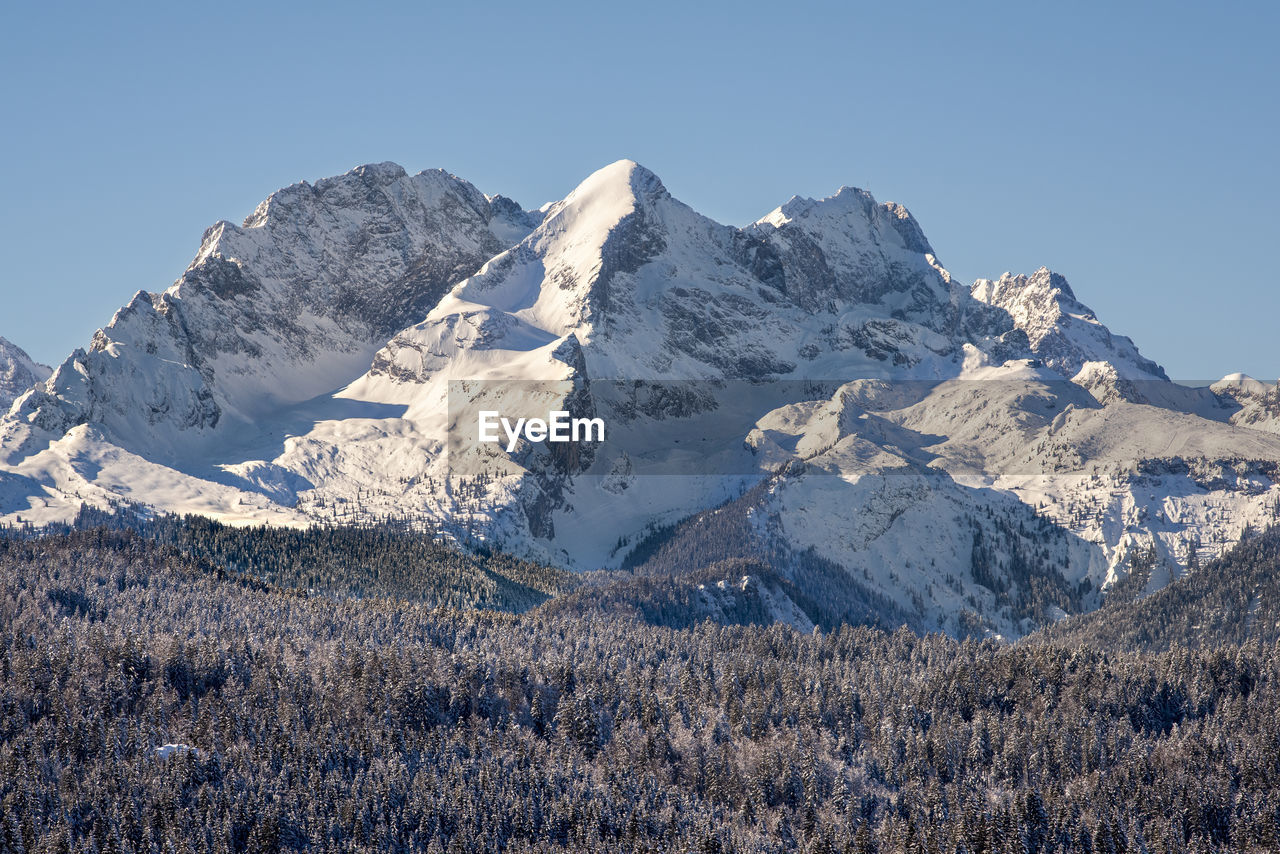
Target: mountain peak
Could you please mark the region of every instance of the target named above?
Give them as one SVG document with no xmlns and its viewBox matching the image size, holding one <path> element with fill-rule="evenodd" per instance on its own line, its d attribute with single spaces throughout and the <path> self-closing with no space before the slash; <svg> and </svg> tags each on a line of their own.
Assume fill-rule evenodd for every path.
<svg viewBox="0 0 1280 854">
<path fill-rule="evenodd" d="M 834 222 L 843 221 L 847 224 L 859 223 L 864 231 L 892 232 L 907 250 L 921 254 L 933 254 L 933 250 L 918 223 L 905 207 L 894 202 L 879 203 L 869 191 L 856 187 L 842 186 L 833 195 L 820 199 L 796 196 L 758 221 L 780 228 L 789 223 L 809 220 Z"/>
<path fill-rule="evenodd" d="M 1051 270 L 1045 266 L 1040 266 L 1027 281 L 1033 286 L 1048 291 L 1060 291 L 1065 297 L 1075 300 L 1075 295 L 1064 276 Z"/>
<path fill-rule="evenodd" d="M 1255 395 L 1259 396 L 1267 395 L 1277 387 L 1256 379 L 1242 372 L 1236 372 L 1227 375 L 1210 386 L 1211 390 L 1220 393 L 1232 393 L 1244 395 Z"/>
<path fill-rule="evenodd" d="M 1163 369 L 1156 363 L 1142 356 L 1129 338 L 1111 333 L 1098 319 L 1091 309 L 1077 300 L 1065 277 L 1043 266 L 1030 275 L 1005 273 L 997 280 L 979 279 L 971 286 L 971 297 L 1006 314 L 1010 322 L 1025 333 L 1033 353 L 1065 378 L 1075 376 L 1090 362 L 1110 363 L 1126 379 L 1167 379 Z"/>
<path fill-rule="evenodd" d="M 640 202 L 654 202 L 669 197 L 667 190 L 656 174 L 630 159 L 621 159 L 595 171 L 579 184 L 565 199 L 565 205 L 589 199 L 602 201 L 607 204 L 628 199 Z"/>
<path fill-rule="evenodd" d="M 479 273 L 459 286 L 458 297 L 514 314 L 557 337 L 578 328 L 584 343 L 590 340 L 595 323 L 603 318 L 617 293 L 611 283 L 619 273 L 633 273 L 665 249 L 666 223 L 693 212 L 672 198 L 657 175 L 635 162 L 624 158 L 594 171 L 562 200 L 551 205 L 535 230 L 517 246 L 490 261 Z"/>
<path fill-rule="evenodd" d="M 348 178 L 355 177 L 378 186 L 385 186 L 406 176 L 407 172 L 403 167 L 396 163 L 388 161 L 377 163 L 371 163 L 362 165 L 350 170 L 340 177 L 323 179 L 316 182 L 317 189 L 330 182 L 336 183 Z M 444 170 L 434 170 L 440 172 Z"/>
<path fill-rule="evenodd" d="M 239 227 L 223 220 L 207 230 L 197 256 L 176 283 L 157 298 L 141 290 L 94 338 L 88 352 L 57 375 L 66 381 L 50 394 L 28 402 L 28 419 L 54 440 L 70 426 L 90 419 L 129 447 L 187 449 L 236 424 L 254 423 L 261 414 L 318 395 L 359 376 L 389 336 L 424 317 L 448 290 L 535 225 L 511 204 L 494 207 L 475 186 L 440 169 L 411 176 L 395 163 L 372 163 L 311 184 L 300 182 L 275 192 Z"/>
<path fill-rule="evenodd" d="M 1046 311 L 1061 313 L 1060 303 L 1067 299 L 1076 307 L 1080 307 L 1075 296 L 1065 277 L 1042 266 L 1030 275 L 1004 272 L 998 280 L 978 279 L 971 287 L 971 293 L 978 300 L 995 305 L 1032 300 L 1042 313 Z"/>
</svg>

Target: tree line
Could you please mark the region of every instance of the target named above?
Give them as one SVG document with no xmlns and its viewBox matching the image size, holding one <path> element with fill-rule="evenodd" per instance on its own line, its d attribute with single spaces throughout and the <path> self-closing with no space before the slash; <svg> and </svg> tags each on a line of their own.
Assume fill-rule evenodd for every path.
<svg viewBox="0 0 1280 854">
<path fill-rule="evenodd" d="M 678 629 L 584 609 L 561 613 L 551 601 L 518 614 L 377 595 L 317 595 L 228 569 L 134 532 L 97 529 L 40 537 L 0 537 L 0 850 L 33 852 L 356 851 L 1030 852 L 1269 851 L 1280 849 L 1280 646 L 1264 637 L 1156 651 L 1100 648 L 1077 636 L 1009 645 L 848 624 L 804 634 L 783 625 L 692 623 Z"/>
</svg>

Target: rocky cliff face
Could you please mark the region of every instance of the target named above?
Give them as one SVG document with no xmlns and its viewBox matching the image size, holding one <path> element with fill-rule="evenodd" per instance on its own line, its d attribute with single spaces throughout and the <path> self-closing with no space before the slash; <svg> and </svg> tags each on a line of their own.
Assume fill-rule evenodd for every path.
<svg viewBox="0 0 1280 854">
<path fill-rule="evenodd" d="M 273 193 L 241 226 L 216 223 L 178 283 L 159 294 L 141 292 L 0 422 L 0 518 L 64 519 L 82 502 L 137 501 L 163 509 L 293 524 L 408 516 L 546 560 L 577 567 L 617 565 L 640 543 L 714 507 L 797 585 L 820 563 L 825 586 L 836 571 L 923 627 L 1013 633 L 1096 601 L 1097 592 L 1129 574 L 1137 551 L 1159 557 L 1147 583 L 1157 586 L 1276 513 L 1274 390 L 1237 382 L 1194 391 L 1175 385 L 1125 337 L 1114 334 L 1048 269 L 962 286 L 951 278 L 908 210 L 848 187 L 823 200 L 794 199 L 744 229 L 715 223 L 673 197 L 655 174 L 622 160 L 596 172 L 560 201 L 535 213 L 439 171 L 411 176 L 389 163 Z M 563 408 L 604 416 L 614 437 L 608 447 L 560 454 L 522 442 L 512 449 L 469 442 L 478 410 L 499 405 L 536 411 Z"/>
<path fill-rule="evenodd" d="M 1129 338 L 1111 333 L 1088 307 L 1080 303 L 1064 277 L 1043 267 L 1029 276 L 1004 274 L 998 281 L 980 280 L 971 287 L 971 294 L 974 299 L 1004 311 L 1015 329 L 1025 334 L 1029 353 L 1063 377 L 1075 377 L 1088 362 L 1104 362 L 1113 366 L 1126 379 L 1168 380 L 1161 366 L 1142 356 Z"/>
</svg>

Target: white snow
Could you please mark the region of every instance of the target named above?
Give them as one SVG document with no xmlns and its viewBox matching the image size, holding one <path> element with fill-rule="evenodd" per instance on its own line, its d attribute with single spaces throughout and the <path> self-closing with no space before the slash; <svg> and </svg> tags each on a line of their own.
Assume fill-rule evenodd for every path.
<svg viewBox="0 0 1280 854">
<path fill-rule="evenodd" d="M 794 462 L 806 469 L 780 477 L 756 521 L 782 548 L 814 548 L 868 585 L 941 625 L 975 600 L 1003 635 L 1019 634 L 967 572 L 973 538 L 966 514 L 1021 520 L 1030 508 L 1068 533 L 1054 556 L 1069 581 L 1087 579 L 1095 590 L 1117 581 L 1135 548 L 1157 547 L 1153 586 L 1184 573 L 1193 540 L 1202 562 L 1276 517 L 1280 447 L 1280 389 L 1234 374 L 1206 390 L 1175 386 L 1124 337 L 1114 334 L 1049 270 L 959 286 L 939 263 L 907 210 L 848 188 L 825 200 L 794 199 L 742 231 L 716 223 L 669 196 L 657 177 L 632 161 L 618 161 L 531 217 L 536 229 L 486 219 L 491 198 L 443 171 L 409 176 L 389 163 L 273 193 L 240 228 L 224 221 L 209 230 L 187 275 L 161 295 L 135 295 L 86 351 L 73 354 L 43 386 L 24 391 L 0 426 L 0 521 L 68 520 L 81 504 L 127 499 L 165 510 L 289 525 L 411 514 L 534 557 L 579 568 L 617 565 L 645 532 L 718 505 Z M 523 450 L 456 442 L 498 398 L 517 417 L 557 410 L 582 382 L 615 379 L 732 379 L 741 372 L 758 379 L 843 381 L 833 396 L 762 382 L 722 401 L 721 433 L 706 435 L 707 419 L 641 416 L 608 423 L 627 454 L 565 477 L 537 521 L 525 513 L 547 476 Z M 480 258 L 447 293 L 404 329 L 375 332 L 346 309 L 370 294 L 393 303 L 412 271 L 464 257 Z M 803 622 L 779 600 L 779 620 Z"/>
<path fill-rule="evenodd" d="M 17 398 L 32 387 L 47 380 L 52 371 L 49 367 L 35 362 L 22 349 L 0 335 L 0 414 L 4 413 Z"/>
<path fill-rule="evenodd" d="M 177 743 L 168 743 L 154 749 L 155 758 L 162 761 L 170 758 L 171 756 L 192 753 L 202 760 L 205 756 L 205 752 L 189 745 Z"/>
</svg>

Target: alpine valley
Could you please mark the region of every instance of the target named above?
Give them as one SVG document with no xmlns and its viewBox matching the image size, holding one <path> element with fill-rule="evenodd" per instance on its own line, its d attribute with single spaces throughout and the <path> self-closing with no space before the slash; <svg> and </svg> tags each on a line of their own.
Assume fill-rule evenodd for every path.
<svg viewBox="0 0 1280 854">
<path fill-rule="evenodd" d="M 963 285 L 951 278 L 908 210 L 848 187 L 823 200 L 795 198 L 745 228 L 720 225 L 672 197 L 655 174 L 625 159 L 597 171 L 561 200 L 531 211 L 439 170 L 411 175 L 389 162 L 276 191 L 239 226 L 223 220 L 207 230 L 193 262 L 167 291 L 138 291 L 90 341 L 50 373 L 0 338 L 0 522 L 39 525 L 71 521 L 85 508 L 131 507 L 293 527 L 408 519 L 460 542 L 568 569 L 660 570 L 698 579 L 699 607 L 714 615 L 746 598 L 801 629 L 832 618 L 883 618 L 945 633 L 1020 636 L 1069 614 L 1095 609 L 1107 591 L 1154 592 L 1276 520 L 1280 497 L 1280 389 L 1237 374 L 1205 388 L 1179 385 L 1079 301 L 1064 277 L 1046 269 Z M 496 388 L 524 387 L 540 409 L 588 410 L 607 422 L 621 451 L 563 458 L 534 445 L 451 448 Z"/>
</svg>

